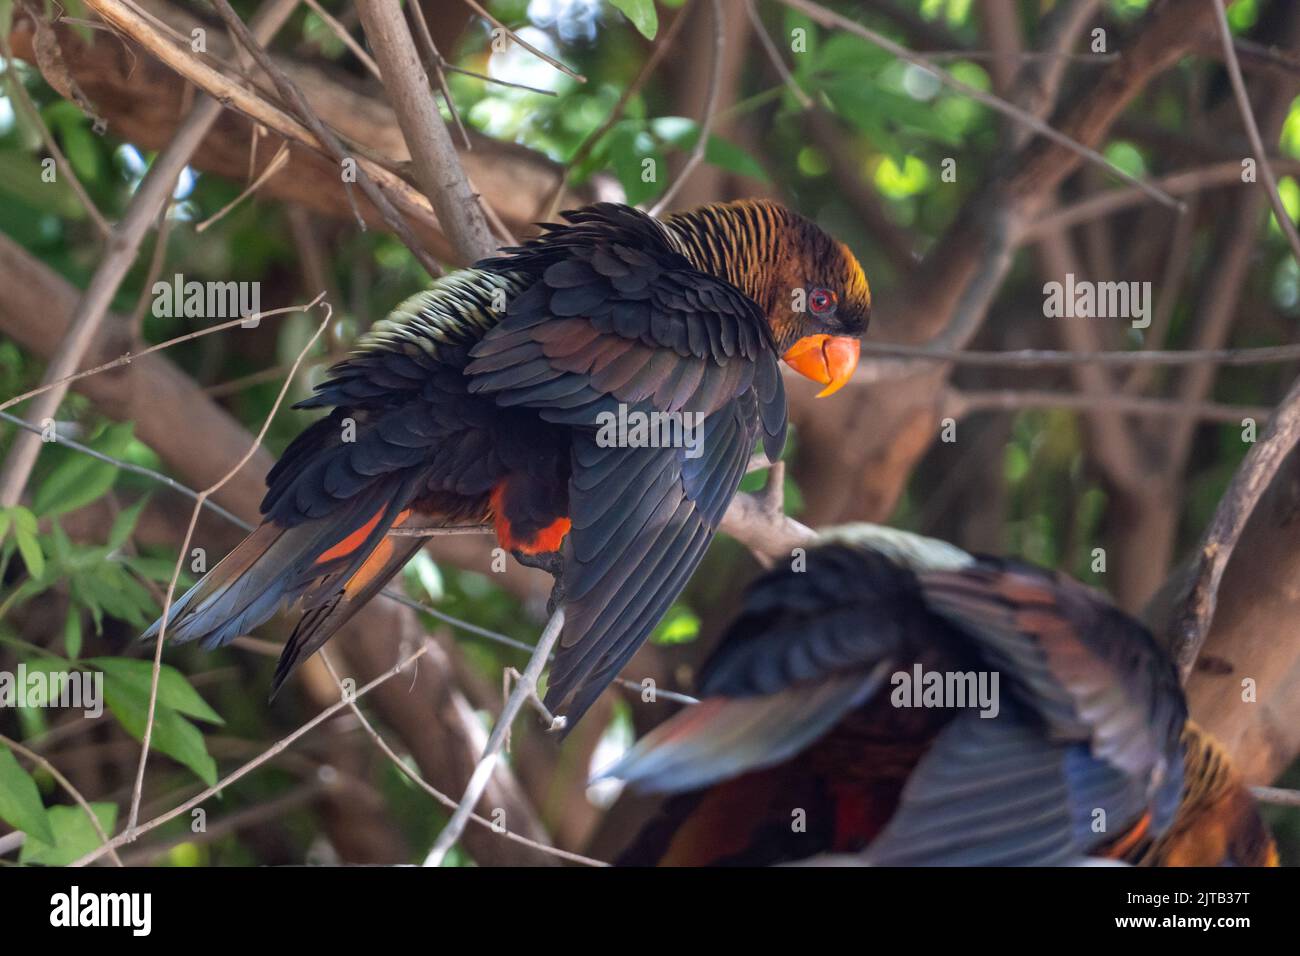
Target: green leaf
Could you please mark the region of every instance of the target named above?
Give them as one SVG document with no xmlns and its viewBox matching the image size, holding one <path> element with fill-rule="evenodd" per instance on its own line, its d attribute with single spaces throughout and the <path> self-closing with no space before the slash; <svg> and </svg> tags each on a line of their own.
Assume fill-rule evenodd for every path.
<svg viewBox="0 0 1300 956">
<path fill-rule="evenodd" d="M 94 597 L 82 584 L 80 579 L 74 578 L 70 583 L 70 590 L 75 601 L 91 613 L 96 635 L 102 634 L 103 610 Z"/>
<path fill-rule="evenodd" d="M 163 558 L 139 555 L 122 557 L 123 562 L 140 577 L 145 579 L 166 584 L 170 582 L 175 569 L 175 560 L 171 558 Z M 182 567 L 182 572 L 178 582 L 178 595 L 182 586 L 188 586 L 191 580 Z"/>
<path fill-rule="evenodd" d="M 81 652 L 83 635 L 82 628 L 82 611 L 73 604 L 68 610 L 64 625 L 63 638 L 65 652 L 69 658 L 76 659 Z"/>
<path fill-rule="evenodd" d="M 37 579 L 42 577 L 45 567 L 44 557 L 37 539 L 33 533 L 19 526 L 15 526 L 15 535 L 18 550 L 32 578 Z"/>
<path fill-rule="evenodd" d="M 689 609 L 681 605 L 673 605 L 665 617 L 652 633 L 651 642 L 658 645 L 674 645 L 692 642 L 700 635 L 701 619 Z"/>
<path fill-rule="evenodd" d="M 119 513 L 113 522 L 107 544 L 112 551 L 123 546 L 133 532 L 148 499 L 144 497 Z"/>
<path fill-rule="evenodd" d="M 860 84 L 876 86 L 875 74 L 892 59 L 890 54 L 862 38 L 843 32 L 832 33 L 807 61 L 810 73 L 848 78 Z M 802 58 L 795 58 L 802 63 Z"/>
<path fill-rule="evenodd" d="M 637 128 L 639 124 L 621 123 L 610 133 L 610 159 L 614 172 L 624 189 L 627 203 L 633 205 L 643 202 L 662 191 L 658 179 L 667 173 L 662 155 L 656 150 L 649 134 Z M 648 182 L 643 179 L 645 159 L 653 160 L 654 177 Z"/>
<path fill-rule="evenodd" d="M 0 746 L 0 819 L 33 838 L 48 844 L 55 843 L 55 835 L 35 782 L 32 778 L 18 763 L 15 757 L 7 747 Z"/>
<path fill-rule="evenodd" d="M 141 584 L 128 575 L 121 564 L 109 561 L 103 563 L 97 568 L 78 575 L 76 579 L 79 594 L 87 596 L 111 616 L 140 627 L 146 626 L 156 609 L 152 596 Z"/>
<path fill-rule="evenodd" d="M 155 710 L 151 747 L 189 768 L 204 782 L 210 786 L 216 783 L 216 764 L 207 752 L 202 733 L 176 711 L 165 705 L 160 700 Z M 105 671 L 104 693 L 105 703 L 127 732 L 137 740 L 142 741 L 148 715 L 148 689 L 141 690 L 135 683 L 125 682 Z"/>
<path fill-rule="evenodd" d="M 102 840 L 81 806 L 68 806 L 60 805 L 49 808 L 48 815 L 54 838 L 47 844 L 29 841 L 23 845 L 19 862 L 26 864 L 37 864 L 54 867 L 66 866 L 102 845 Z M 112 834 L 116 824 L 117 806 L 111 803 L 91 803 L 90 807 L 105 834 Z"/>
<path fill-rule="evenodd" d="M 85 455 L 77 454 L 60 462 L 38 487 L 33 499 L 33 508 L 37 515 L 55 516 L 74 510 L 95 500 L 107 491 L 115 481 L 118 471 L 116 467 Z"/>
<path fill-rule="evenodd" d="M 38 524 L 36 517 L 27 508 L 20 506 L 16 506 L 10 510 L 14 526 L 34 536 L 37 532 Z"/>
<path fill-rule="evenodd" d="M 770 181 L 766 171 L 757 159 L 740 147 L 717 136 L 710 136 L 705 149 L 705 158 L 707 162 L 722 169 L 766 183 Z"/>
<path fill-rule="evenodd" d="M 658 29 L 658 18 L 653 0 L 610 0 L 611 4 L 626 15 L 640 33 L 648 39 L 654 40 Z"/>
<path fill-rule="evenodd" d="M 4 539 L 9 529 L 12 522 L 12 517 L 8 510 L 0 509 L 0 540 Z"/>
<path fill-rule="evenodd" d="M 59 174 L 53 182 L 42 178 L 45 168 L 38 160 L 26 154 L 6 150 L 0 152 L 0 191 L 5 191 L 39 211 L 75 221 L 83 220 L 87 216 L 76 195 Z M 40 184 L 35 188 L 31 188 L 33 183 Z M 16 115 L 22 115 L 22 111 L 16 111 Z"/>
<path fill-rule="evenodd" d="M 430 601 L 436 604 L 443 600 L 445 589 L 441 573 L 436 564 L 426 551 L 420 550 L 406 566 L 406 573 L 414 577 Z"/>
<path fill-rule="evenodd" d="M 204 721 L 215 724 L 224 724 L 223 720 L 198 693 L 181 673 L 173 667 L 163 664 L 160 669 L 158 699 L 159 704 Z M 128 686 L 147 703 L 152 681 L 152 661 L 115 657 L 98 657 L 88 659 L 82 663 L 103 671 L 124 686 Z"/>
</svg>

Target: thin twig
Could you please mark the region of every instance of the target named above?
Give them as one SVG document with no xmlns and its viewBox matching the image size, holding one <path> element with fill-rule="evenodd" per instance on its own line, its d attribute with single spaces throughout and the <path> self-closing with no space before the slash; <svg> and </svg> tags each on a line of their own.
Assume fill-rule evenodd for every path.
<svg viewBox="0 0 1300 956">
<path fill-rule="evenodd" d="M 562 62 L 537 48 L 521 38 L 474 0 L 464 0 L 465 4 L 470 7 L 473 11 L 502 31 L 515 43 L 532 54 L 550 65 L 581 83 L 587 83 L 587 77 L 573 70 Z"/>
<path fill-rule="evenodd" d="M 806 110 L 813 106 L 813 101 L 801 87 L 784 61 L 780 52 L 762 20 L 753 0 L 743 0 L 746 10 L 755 32 L 769 59 L 782 81 L 790 90 L 801 107 Z"/>
<path fill-rule="evenodd" d="M 703 115 L 699 124 L 696 141 L 683 167 L 665 192 L 649 211 L 650 216 L 658 216 L 671 202 L 694 170 L 704 158 L 716 114 L 720 92 L 725 48 L 725 24 L 721 0 L 710 0 L 713 35 L 713 56 Z"/>
<path fill-rule="evenodd" d="M 486 83 L 494 84 L 546 96 L 555 97 L 559 95 L 556 91 L 531 86 L 518 82 L 501 79 L 458 66 L 444 60 L 439 64 L 443 70 L 475 78 Z"/>
<path fill-rule="evenodd" d="M 89 803 L 76 787 L 45 757 L 29 749 L 22 744 L 0 734 L 0 744 L 25 757 L 45 770 L 73 799 L 84 812 L 114 864 L 119 867 L 125 866 L 115 850 L 108 846 L 110 840 Z"/>
<path fill-rule="evenodd" d="M 537 684 L 549 658 L 550 653 L 563 628 L 565 616 L 564 608 L 560 607 L 553 614 L 542 634 L 534 651 L 513 692 L 505 704 L 494 726 L 482 756 L 453 815 L 438 837 L 424 862 L 424 866 L 440 866 L 449 850 L 456 844 L 494 772 L 511 725 L 530 694 L 536 692 Z"/>
<path fill-rule="evenodd" d="M 283 100 L 340 165 L 351 159 L 355 164 L 357 185 L 430 276 L 441 276 L 442 270 L 412 231 L 409 225 L 370 176 L 361 162 L 346 149 L 338 137 L 316 114 L 294 81 L 276 64 L 226 0 L 212 0 L 213 6 L 231 31 L 272 81 Z"/>
<path fill-rule="evenodd" d="M 1002 367 L 1015 368 L 1064 367 L 1081 364 L 1093 364 L 1113 366 L 1183 366 L 1210 362 L 1232 366 L 1282 363 L 1300 360 L 1300 345 L 1291 345 L 1233 349 L 1118 351 L 1080 352 L 1076 351 L 1032 349 L 993 351 L 966 350 L 871 342 L 863 342 L 860 351 L 865 355 L 930 362 L 949 362 L 970 367 Z"/>
<path fill-rule="evenodd" d="M 455 800 L 437 789 L 397 754 L 364 714 L 353 699 L 351 709 L 365 732 L 400 772 L 444 807 L 454 811 L 458 806 Z M 596 867 L 608 866 L 604 862 L 578 854 L 563 850 L 496 826 L 493 822 L 477 814 L 471 814 L 471 820 L 513 841 L 543 853 L 573 862 Z M 344 690 L 340 676 L 326 652 L 322 649 L 321 657 L 323 663 L 342 694 Z"/>
<path fill-rule="evenodd" d="M 364 48 L 351 34 L 346 27 L 321 6 L 316 0 L 304 0 L 307 4 L 349 49 L 375 79 L 382 81 L 382 77 L 378 66 L 370 55 Z M 418 2 L 411 5 L 418 7 Z"/>
<path fill-rule="evenodd" d="M 113 457 L 69 438 L 58 436 L 56 427 L 56 440 L 60 446 L 69 448 L 126 471 L 141 475 L 172 489 L 183 495 L 192 499 L 198 499 L 198 492 L 160 472 L 126 460 Z M 204 504 L 222 517 L 247 531 L 252 531 L 252 526 L 215 502 L 207 499 Z M 0 411 L 0 419 L 38 435 L 43 433 L 44 429 L 8 412 Z"/>
<path fill-rule="evenodd" d="M 1226 13 L 1223 0 L 1213 0 L 1223 51 L 1224 60 L 1246 132 L 1257 159 L 1259 170 L 1278 224 L 1289 242 L 1296 261 L 1300 265 L 1300 236 L 1286 209 L 1279 192 L 1276 176 L 1270 165 L 1267 148 L 1264 144 L 1250 103 L 1249 94 L 1245 86 Z"/>
<path fill-rule="evenodd" d="M 37 422 L 54 416 L 66 390 L 65 384 L 89 349 L 120 285 L 137 256 L 141 243 L 172 195 L 178 177 L 224 107 L 218 100 L 201 96 L 177 130 L 170 143 L 151 164 L 121 220 L 114 227 L 108 247 L 82 297 L 58 352 L 47 367 L 43 381 L 55 387 L 43 389 L 44 395 L 29 411 L 29 418 Z M 17 504 L 40 451 L 40 442 L 26 434 L 17 436 L 0 475 L 0 508 Z M 296 7 L 296 0 L 276 0 L 259 10 L 257 21 L 259 35 L 269 40 Z"/>
<path fill-rule="evenodd" d="M 937 67 L 920 54 L 915 53 L 885 36 L 811 0 L 779 0 L 785 5 L 804 13 L 822 25 L 846 30 L 885 50 L 894 56 L 928 72 L 948 87 L 1000 113 L 1050 139 L 1143 191 L 1163 204 L 1181 210 L 1181 202 L 1144 180 L 1121 169 L 1096 150 L 1082 144 L 1030 113 L 998 96 L 963 83 L 947 71 Z"/>
<path fill-rule="evenodd" d="M 230 481 L 252 457 L 260 446 L 304 358 L 326 329 L 332 317 L 332 307 L 319 296 L 302 311 L 321 301 L 326 312 L 316 331 L 300 351 L 259 431 L 247 451 L 226 474 L 211 486 L 199 492 L 167 589 L 155 645 L 150 698 L 142 742 L 142 747 L 132 797 L 127 832 L 133 832 L 137 822 L 154 722 L 163 648 L 176 587 L 204 501 Z"/>
<path fill-rule="evenodd" d="M 29 121 L 34 124 L 57 167 L 103 237 L 108 238 L 112 236 L 112 227 L 90 197 L 31 98 L 17 73 L 14 57 L 6 33 L 0 29 L 0 55 L 4 57 L 5 72 L 12 98 L 16 100 Z"/>
<path fill-rule="evenodd" d="M 1251 792 L 1255 799 L 1263 803 L 1282 806 L 1300 807 L 1300 790 L 1282 788 L 1267 786 L 1255 786 L 1251 788 Z"/>
<path fill-rule="evenodd" d="M 982 410 L 1017 411 L 1032 408 L 1060 408 L 1084 411 L 1111 410 L 1139 415 L 1162 416 L 1191 416 L 1206 421 L 1225 423 L 1239 423 L 1247 417 L 1261 424 L 1271 416 L 1272 409 L 1261 406 L 1236 406 L 1205 402 L 1187 403 L 1178 400 L 1118 393 L 1100 394 L 1008 389 L 988 391 L 963 391 L 951 393 L 943 405 L 945 414 L 958 419 Z"/>
<path fill-rule="evenodd" d="M 202 233 L 225 217 L 237 206 L 254 193 L 265 183 L 280 172 L 289 163 L 289 152 L 288 143 L 284 142 L 261 173 L 242 192 L 209 218 L 195 225 L 195 233 Z"/>
<path fill-rule="evenodd" d="M 340 700 L 236 770 L 182 804 L 163 814 L 115 837 L 104 846 L 86 854 L 69 865 L 73 867 L 85 866 L 111 850 L 121 846 L 187 812 L 244 777 L 253 770 L 271 760 L 313 729 L 346 707 L 350 701 Z M 388 670 L 351 694 L 352 701 L 358 700 L 372 690 L 401 672 L 427 652 L 427 647 L 423 646 Z"/>
<path fill-rule="evenodd" d="M 143 356 L 167 349 L 175 345 L 248 323 L 255 323 L 262 319 L 307 310 L 323 299 L 323 293 L 304 306 L 293 306 L 274 309 L 223 322 L 152 345 L 133 353 L 129 352 L 102 364 L 47 383 L 0 403 L 0 412 L 31 398 L 68 385 L 84 378 L 127 364 Z"/>
<path fill-rule="evenodd" d="M 145 316 L 155 298 L 153 289 L 160 276 L 166 261 L 168 244 L 172 229 L 173 219 L 169 214 L 173 206 L 169 203 L 165 205 L 160 213 L 152 252 L 145 280 L 141 285 L 140 293 L 128 324 L 129 343 L 133 346 L 143 341 L 143 325 Z"/>
<path fill-rule="evenodd" d="M 1037 239 L 1047 233 L 1097 219 L 1131 207 L 1143 201 L 1145 194 L 1141 189 L 1125 187 L 1102 192 L 1069 205 L 1056 208 L 1024 226 L 1016 237 L 1020 243 Z M 1216 187 L 1241 183 L 1242 163 L 1235 159 L 1165 175 L 1155 179 L 1154 183 L 1171 194 L 1182 195 Z M 1276 166 L 1292 174 L 1300 173 L 1300 161 L 1284 158 L 1274 159 Z"/>
<path fill-rule="evenodd" d="M 126 860 L 128 865 L 147 865 L 178 846 L 186 844 L 210 844 L 228 835 L 264 822 L 281 821 L 290 810 L 316 802 L 330 791 L 341 787 L 340 775 L 332 766 L 322 765 L 318 769 L 317 775 L 280 796 L 261 802 L 254 803 L 219 819 L 209 821 L 202 832 L 194 833 L 187 830 L 171 839 L 139 847 L 127 853 Z"/>
<path fill-rule="evenodd" d="M 270 130 L 327 155 L 331 155 L 327 145 L 308 127 L 255 90 L 231 79 L 190 53 L 188 41 L 182 50 L 148 19 L 122 0 L 86 0 L 87 4 L 118 29 L 129 35 L 162 62 L 195 85 Z M 428 199 L 391 168 L 397 165 L 368 154 L 368 150 L 353 144 L 357 169 L 364 172 L 396 203 L 403 214 L 431 229 L 439 228 Z M 390 230 L 403 239 L 404 221 L 401 216 L 387 217 L 382 206 L 374 207 Z M 421 255 L 419 243 L 407 246 L 426 269 L 431 265 Z M 355 210 L 353 191 L 344 183 L 346 199 Z"/>
<path fill-rule="evenodd" d="M 427 71 L 432 71 L 442 95 L 467 151 L 472 151 L 472 144 L 450 91 L 444 69 L 445 61 L 436 46 L 424 15 L 421 3 L 413 1 L 407 5 L 409 14 L 415 24 L 414 35 Z"/>
<path fill-rule="evenodd" d="M 918 56 L 937 62 L 961 61 L 965 60 L 984 61 L 998 59 L 1008 59 L 1021 62 L 1055 61 L 1078 62 L 1101 64 L 1112 62 L 1120 58 L 1119 53 L 1075 53 L 1067 51 L 1041 51 L 1025 50 L 1008 53 L 986 50 L 947 50 L 918 52 Z"/>
<path fill-rule="evenodd" d="M 688 6 L 692 0 L 686 0 L 686 4 L 676 14 L 666 30 L 661 33 L 652 50 L 634 79 L 623 91 L 603 122 L 587 134 L 571 155 L 550 194 L 542 205 L 543 210 L 542 221 L 549 221 L 554 218 L 558 205 L 574 169 L 585 161 L 598 143 L 621 118 L 628 103 L 644 86 L 656 68 L 670 50 L 674 41 L 687 19 Z"/>
</svg>

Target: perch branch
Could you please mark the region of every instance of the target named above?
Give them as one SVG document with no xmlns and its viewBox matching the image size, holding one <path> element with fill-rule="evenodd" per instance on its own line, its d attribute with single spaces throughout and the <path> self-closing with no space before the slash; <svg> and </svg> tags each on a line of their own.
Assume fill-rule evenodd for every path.
<svg viewBox="0 0 1300 956">
<path fill-rule="evenodd" d="M 554 612 L 542 634 L 530 659 L 494 726 L 481 759 L 474 771 L 456 810 L 438 837 L 424 862 L 424 866 L 440 866 L 451 848 L 456 844 L 497 765 L 512 723 L 530 694 L 535 694 L 538 682 L 563 628 L 565 614 L 562 606 Z"/>
</svg>

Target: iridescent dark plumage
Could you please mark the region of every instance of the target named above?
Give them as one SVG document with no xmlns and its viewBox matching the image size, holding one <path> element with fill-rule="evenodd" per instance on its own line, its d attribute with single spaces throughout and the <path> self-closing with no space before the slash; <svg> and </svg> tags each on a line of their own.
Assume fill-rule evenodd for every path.
<svg viewBox="0 0 1300 956">
<path fill-rule="evenodd" d="M 304 613 L 281 658 L 276 687 L 391 577 L 421 544 L 418 538 L 389 536 L 390 528 L 493 521 L 502 544 L 523 559 L 561 573 L 566 622 L 550 678 L 547 702 L 576 721 L 638 648 L 697 567 L 759 441 L 774 461 L 784 444 L 786 405 L 778 361 L 792 344 L 805 340 L 797 368 L 833 389 L 848 378 L 870 307 L 870 292 L 852 253 L 810 223 L 770 202 L 712 206 L 662 223 L 628 207 L 604 203 L 565 214 L 568 221 L 517 248 L 439 281 L 381 322 L 301 407 L 334 409 L 295 440 L 269 475 L 262 527 L 174 606 L 169 633 L 176 639 L 222 645 L 295 601 Z M 704 414 L 702 453 L 695 458 L 680 447 L 602 447 L 596 432 L 599 414 L 629 411 Z M 839 308 L 800 312 L 800 292 L 810 288 Z"/>
<path fill-rule="evenodd" d="M 642 789 L 674 794 L 621 859 L 627 865 L 773 864 L 847 852 L 879 865 L 1053 865 L 1099 856 L 1156 864 L 1266 863 L 1272 846 L 1239 779 L 1229 775 L 1222 752 L 1186 719 L 1186 707 L 1173 665 L 1140 625 L 1078 582 L 1021 563 L 974 557 L 942 543 L 863 525 L 808 553 L 806 568 L 778 571 L 759 580 L 701 676 L 700 701 L 655 730 L 608 772 Z M 947 699 L 923 708 L 900 690 L 919 665 L 923 674 L 999 675 L 996 709 Z"/>
</svg>

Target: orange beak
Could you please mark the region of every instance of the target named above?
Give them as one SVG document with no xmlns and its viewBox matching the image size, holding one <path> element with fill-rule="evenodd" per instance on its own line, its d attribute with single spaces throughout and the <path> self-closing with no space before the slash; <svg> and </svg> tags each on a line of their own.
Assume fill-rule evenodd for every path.
<svg viewBox="0 0 1300 956">
<path fill-rule="evenodd" d="M 791 368 L 808 378 L 826 386 L 816 397 L 824 397 L 837 391 L 847 383 L 856 368 L 860 352 L 860 340 L 852 337 L 817 334 L 798 339 L 782 357 Z"/>
</svg>

